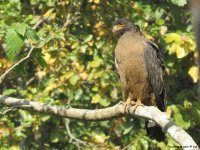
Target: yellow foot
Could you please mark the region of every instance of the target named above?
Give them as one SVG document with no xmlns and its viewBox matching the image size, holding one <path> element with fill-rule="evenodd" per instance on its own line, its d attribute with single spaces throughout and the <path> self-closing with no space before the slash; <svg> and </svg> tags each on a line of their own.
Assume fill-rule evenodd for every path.
<svg viewBox="0 0 200 150">
<path fill-rule="evenodd" d="M 132 105 L 132 101 L 130 97 L 125 101 L 127 102 L 124 102 L 125 110 L 127 113 Z"/>
<path fill-rule="evenodd" d="M 138 100 L 136 101 L 131 101 L 131 106 L 135 106 L 134 111 L 136 110 L 138 106 L 144 106 L 144 104 L 140 101 L 142 100 Z"/>
</svg>

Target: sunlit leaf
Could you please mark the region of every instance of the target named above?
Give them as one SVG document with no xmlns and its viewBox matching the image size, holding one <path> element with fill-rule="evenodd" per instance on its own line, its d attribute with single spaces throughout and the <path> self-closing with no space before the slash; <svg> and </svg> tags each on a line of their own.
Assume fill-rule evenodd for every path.
<svg viewBox="0 0 200 150">
<path fill-rule="evenodd" d="M 84 42 L 86 42 L 86 43 L 92 40 L 93 36 L 94 35 L 89 34 L 91 35 L 89 35 L 85 38 Z"/>
<path fill-rule="evenodd" d="M 194 83 L 196 83 L 198 80 L 198 67 L 197 66 L 193 66 L 189 69 L 188 73 L 192 78 Z"/>
<path fill-rule="evenodd" d="M 109 106 L 111 102 L 109 100 L 105 99 L 102 99 L 99 101 L 100 105 L 105 107 Z"/>
<path fill-rule="evenodd" d="M 183 6 L 187 4 L 187 0 L 171 0 L 173 3 L 179 6 Z"/>
<path fill-rule="evenodd" d="M 102 60 L 98 58 L 96 58 L 96 59 L 91 62 L 90 61 L 90 66 L 94 68 L 95 68 L 99 67 L 102 62 Z"/>
<path fill-rule="evenodd" d="M 181 41 L 181 36 L 179 34 L 175 33 L 168 33 L 167 35 L 166 33 L 166 38 L 165 39 L 166 43 L 170 43 L 174 41 L 175 42 L 180 43 Z"/>
<path fill-rule="evenodd" d="M 185 57 L 187 54 L 184 48 L 183 48 L 179 46 L 178 46 L 176 50 L 176 54 L 177 58 L 180 58 L 178 59 Z"/>
<path fill-rule="evenodd" d="M 79 81 L 80 77 L 78 75 L 74 75 L 70 78 L 69 82 L 73 85 L 74 85 Z"/>
<path fill-rule="evenodd" d="M 100 95 L 98 94 L 97 94 L 93 96 L 92 99 L 91 103 L 100 103 L 98 102 L 102 99 Z"/>
</svg>

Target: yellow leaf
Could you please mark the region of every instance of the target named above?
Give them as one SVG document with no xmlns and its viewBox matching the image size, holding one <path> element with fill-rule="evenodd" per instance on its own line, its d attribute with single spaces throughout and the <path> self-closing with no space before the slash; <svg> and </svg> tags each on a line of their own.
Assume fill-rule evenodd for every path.
<svg viewBox="0 0 200 150">
<path fill-rule="evenodd" d="M 171 107 L 168 106 L 167 109 L 166 113 L 168 117 L 171 117 L 172 113 L 172 111 Z"/>
<path fill-rule="evenodd" d="M 59 44 L 61 48 L 64 48 L 65 46 L 65 42 L 64 41 L 60 41 Z"/>
<path fill-rule="evenodd" d="M 99 4 L 100 0 L 94 0 L 95 5 L 96 4 Z"/>
<path fill-rule="evenodd" d="M 149 35 L 150 34 L 145 34 L 145 37 L 148 39 L 153 41 L 154 40 L 153 36 Z"/>
<path fill-rule="evenodd" d="M 117 89 L 115 88 L 111 91 L 110 95 L 113 99 L 117 99 Z"/>
<path fill-rule="evenodd" d="M 15 145 L 11 147 L 10 146 L 10 150 L 20 150 L 20 146 L 19 145 Z"/>
<path fill-rule="evenodd" d="M 148 23 L 146 22 L 142 25 L 146 28 L 148 25 Z"/>
<path fill-rule="evenodd" d="M 80 74 L 80 76 L 82 80 L 86 80 L 88 78 L 88 74 L 85 72 L 84 72 Z"/>
<path fill-rule="evenodd" d="M 49 53 L 45 53 L 44 58 L 47 64 L 53 64 L 56 60 L 54 57 L 53 59 Z"/>
<path fill-rule="evenodd" d="M 181 43 L 179 42 L 183 41 L 181 40 L 181 36 L 179 34 L 175 33 L 168 33 L 170 34 L 166 34 L 166 38 L 165 39 L 166 43 L 170 43 L 174 41 L 175 42 Z"/>
<path fill-rule="evenodd" d="M 193 66 L 189 69 L 188 73 L 192 78 L 194 83 L 196 83 L 198 80 L 198 67 L 197 66 Z"/>
<path fill-rule="evenodd" d="M 42 79 L 45 75 L 46 77 L 47 72 L 46 71 L 38 70 L 36 73 L 37 78 L 40 79 Z"/>
<path fill-rule="evenodd" d="M 104 22 L 101 21 L 97 22 L 94 26 L 94 28 L 98 28 L 97 29 L 101 27 L 102 27 L 103 23 Z"/>
<path fill-rule="evenodd" d="M 90 66 L 94 68 L 95 68 L 99 67 L 102 61 L 100 60 L 102 59 L 97 59 L 99 58 L 96 59 L 91 62 L 90 61 Z"/>
<path fill-rule="evenodd" d="M 93 46 L 94 45 L 94 41 L 92 41 L 88 42 L 89 47 L 90 46 Z"/>
<path fill-rule="evenodd" d="M 196 45 L 195 41 L 190 38 L 191 39 L 188 39 L 189 44 L 190 43 L 189 49 L 192 51 L 194 51 L 196 47 Z"/>
<path fill-rule="evenodd" d="M 176 50 L 176 55 L 178 59 L 185 57 L 187 54 L 184 49 L 185 48 L 183 48 L 180 46 L 178 46 Z"/>
<path fill-rule="evenodd" d="M 74 42 L 71 46 L 72 49 L 74 49 L 78 47 L 79 43 L 80 42 Z"/>
<path fill-rule="evenodd" d="M 95 86 L 93 86 L 92 90 L 97 92 L 99 88 L 98 85 L 95 84 Z"/>
<path fill-rule="evenodd" d="M 104 136 L 98 135 L 97 134 L 93 136 L 93 142 L 97 144 L 101 144 L 105 143 L 105 139 L 106 140 Z"/>
<path fill-rule="evenodd" d="M 170 55 L 175 53 L 178 47 L 180 47 L 180 45 L 176 43 L 174 43 L 168 48 L 167 48 L 169 52 Z"/>
<path fill-rule="evenodd" d="M 69 71 L 67 72 L 62 76 L 67 79 L 71 78 L 74 74 L 74 72 L 73 71 Z"/>
<path fill-rule="evenodd" d="M 54 10 L 54 8 L 49 9 L 44 15 L 45 20 L 47 18 L 51 15 Z"/>
<path fill-rule="evenodd" d="M 97 103 L 101 100 L 101 96 L 98 94 L 96 94 L 92 99 L 91 103 Z"/>
<path fill-rule="evenodd" d="M 102 30 L 100 30 L 98 34 L 100 35 L 98 36 L 102 36 L 106 33 Z"/>
</svg>

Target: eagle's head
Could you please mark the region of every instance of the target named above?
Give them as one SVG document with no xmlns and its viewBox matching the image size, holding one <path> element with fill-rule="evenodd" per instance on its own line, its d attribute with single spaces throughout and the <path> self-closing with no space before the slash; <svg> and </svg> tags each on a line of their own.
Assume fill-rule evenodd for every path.
<svg viewBox="0 0 200 150">
<path fill-rule="evenodd" d="M 127 20 L 123 18 L 121 18 L 117 20 L 114 24 L 113 29 L 113 33 L 115 34 L 119 34 L 121 35 L 128 31 L 133 30 L 137 32 L 140 32 L 139 26 L 131 22 L 130 22 Z"/>
</svg>

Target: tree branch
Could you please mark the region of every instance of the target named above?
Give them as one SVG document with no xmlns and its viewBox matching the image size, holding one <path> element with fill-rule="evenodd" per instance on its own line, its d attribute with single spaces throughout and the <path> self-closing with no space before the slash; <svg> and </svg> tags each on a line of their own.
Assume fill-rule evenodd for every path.
<svg viewBox="0 0 200 150">
<path fill-rule="evenodd" d="M 17 66 L 30 57 L 31 54 L 35 47 L 33 46 L 32 46 L 28 53 L 25 57 L 21 59 L 12 66 L 7 70 L 4 72 L 5 73 L 1 75 L 0 78 L 0 83 L 1 83 L 7 74 L 11 71 Z"/>
<path fill-rule="evenodd" d="M 23 99 L 19 99 L 0 95 L 0 105 L 13 107 L 14 106 L 18 108 L 41 113 L 45 113 L 49 114 L 49 113 L 57 116 L 75 119 L 86 120 L 94 121 L 103 120 L 129 115 L 136 117 L 140 117 L 153 120 L 154 121 L 162 127 L 175 141 L 181 145 L 183 149 L 191 150 L 195 150 L 199 149 L 197 145 L 189 134 L 188 134 L 180 127 L 175 124 L 172 120 L 172 119 L 155 107 L 153 106 L 138 106 L 135 110 L 134 106 L 127 110 L 124 105 L 120 103 L 108 108 L 92 110 L 85 109 L 67 108 L 63 106 L 58 106 L 45 104 L 43 103 L 35 102 Z"/>
<path fill-rule="evenodd" d="M 64 120 L 65 125 L 68 135 L 70 138 L 69 142 L 72 143 L 74 143 L 78 148 L 79 150 L 80 148 L 80 144 L 86 146 L 90 147 L 95 146 L 93 144 L 89 143 L 88 143 L 85 141 L 83 141 L 77 138 L 72 134 L 69 126 L 70 122 L 70 120 L 66 118 L 62 119 Z"/>
</svg>

